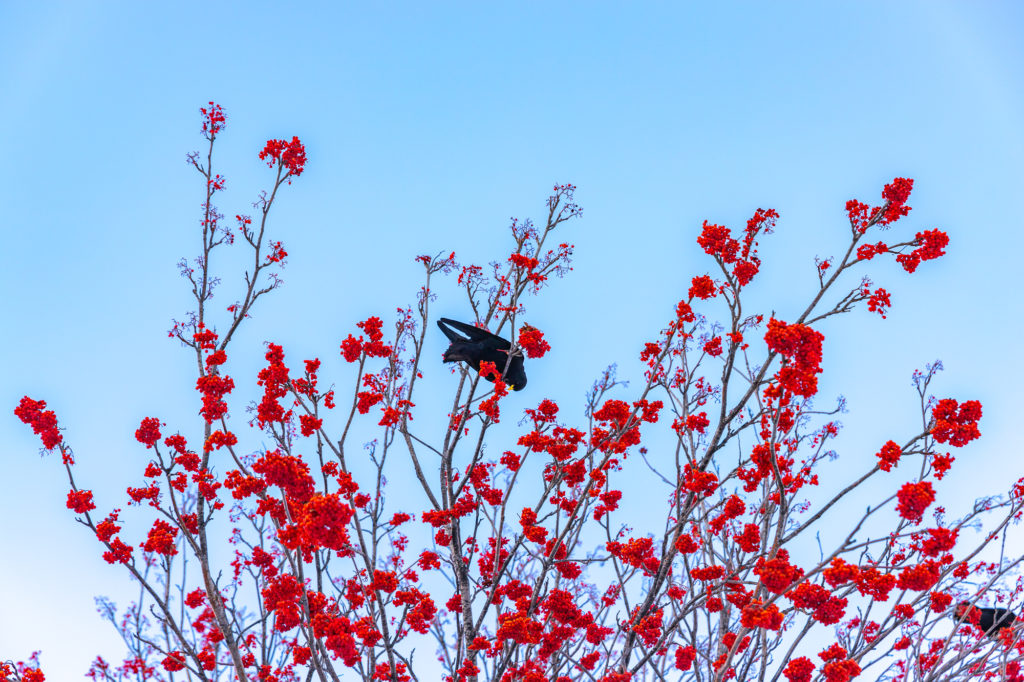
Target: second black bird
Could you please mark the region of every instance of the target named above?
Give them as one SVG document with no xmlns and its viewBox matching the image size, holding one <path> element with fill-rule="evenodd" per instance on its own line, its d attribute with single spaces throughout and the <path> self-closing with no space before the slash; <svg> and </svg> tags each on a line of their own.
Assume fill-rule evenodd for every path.
<svg viewBox="0 0 1024 682">
<path fill-rule="evenodd" d="M 521 352 L 511 356 L 511 342 L 476 326 L 445 318 L 439 318 L 437 324 L 451 342 L 443 357 L 444 362 L 465 362 L 479 373 L 481 362 L 488 361 L 494 363 L 499 374 L 503 374 L 505 383 L 513 390 L 518 391 L 525 387 L 527 381 Z M 486 376 L 489 381 L 494 381 L 493 376 Z"/>
<path fill-rule="evenodd" d="M 1016 619 L 1016 615 L 1008 609 L 1003 608 L 971 607 L 969 602 L 960 602 L 955 609 L 954 618 L 960 622 L 973 623 L 974 618 L 972 612 L 976 610 L 981 613 L 976 624 L 983 632 L 993 638 L 997 637 L 1000 630 L 1011 627 Z"/>
</svg>

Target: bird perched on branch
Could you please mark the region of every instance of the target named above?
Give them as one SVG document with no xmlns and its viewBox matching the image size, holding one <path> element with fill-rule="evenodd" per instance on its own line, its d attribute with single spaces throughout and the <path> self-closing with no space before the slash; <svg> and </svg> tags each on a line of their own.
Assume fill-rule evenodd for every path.
<svg viewBox="0 0 1024 682">
<path fill-rule="evenodd" d="M 954 617 L 957 621 L 975 625 L 991 638 L 997 638 L 1001 630 L 1012 626 L 1016 619 L 1016 614 L 1005 608 L 972 607 L 969 602 L 963 601 L 958 604 L 954 612 Z"/>
<path fill-rule="evenodd" d="M 513 355 L 511 342 L 476 326 L 445 318 L 439 318 L 437 325 L 451 342 L 443 357 L 444 362 L 465 362 L 479 373 L 482 361 L 493 362 L 507 385 L 513 390 L 518 391 L 525 387 L 527 381 L 522 353 L 517 350 Z M 493 382 L 495 378 L 487 375 L 486 379 Z"/>
</svg>

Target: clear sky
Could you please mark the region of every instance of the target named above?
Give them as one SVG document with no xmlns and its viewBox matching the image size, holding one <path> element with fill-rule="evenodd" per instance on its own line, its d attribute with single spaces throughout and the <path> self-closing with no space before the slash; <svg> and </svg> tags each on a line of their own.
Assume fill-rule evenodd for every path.
<svg viewBox="0 0 1024 682">
<path fill-rule="evenodd" d="M 306 172 L 282 197 L 271 229 L 291 253 L 284 285 L 237 340 L 236 395 L 251 399 L 262 341 L 282 342 L 291 359 L 319 356 L 339 367 L 336 347 L 357 321 L 411 302 L 420 279 L 414 255 L 453 250 L 466 262 L 503 257 L 509 216 L 542 218 L 544 197 L 554 182 L 574 182 L 585 218 L 570 224 L 564 238 L 577 246 L 575 271 L 529 308 L 528 320 L 546 331 L 554 352 L 531 366 L 528 407 L 545 395 L 561 401 L 571 419 L 600 369 L 617 360 L 622 376 L 638 378 L 637 352 L 664 325 L 692 276 L 710 269 L 694 242 L 703 218 L 737 227 L 759 206 L 780 210 L 779 230 L 761 242 L 765 268 L 751 294 L 757 305 L 786 319 L 809 299 L 814 256 L 831 257 L 847 237 L 843 203 L 853 197 L 877 203 L 882 185 L 897 175 L 917 180 L 902 234 L 937 227 L 950 234 L 949 255 L 909 276 L 892 263 L 874 270 L 874 280 L 893 294 L 888 320 L 862 313 L 826 326 L 823 398 L 843 393 L 850 401 L 839 461 L 852 461 L 916 424 L 910 373 L 939 357 L 946 364 L 935 391 L 984 403 L 983 439 L 963 451 L 939 498 L 952 510 L 1024 473 L 1019 447 L 1021 302 L 1019 296 L 1024 143 L 1024 6 L 1016 2 L 536 3 L 306 3 L 301 11 L 280 3 L 0 2 L 0 132 L 8 161 L 0 166 L 0 222 L 4 246 L 0 394 L 0 658 L 23 657 L 38 647 L 51 680 L 78 679 L 96 654 L 118 654 L 116 635 L 94 614 L 93 595 L 131 599 L 124 572 L 101 561 L 94 537 L 74 524 L 58 459 L 37 457 L 38 441 L 11 413 L 22 394 L 44 399 L 55 409 L 78 456 L 80 484 L 95 489 L 101 510 L 123 503 L 124 486 L 136 483 L 146 455 L 132 435 L 142 416 L 194 425 L 197 403 L 189 357 L 165 337 L 171 320 L 189 307 L 175 261 L 196 254 L 201 183 L 183 160 L 200 145 L 198 107 L 216 99 L 229 116 L 217 155 L 229 186 L 218 204 L 227 215 L 246 211 L 270 175 L 255 157 L 266 138 L 298 135 L 308 147 Z M 465 318 L 466 310 L 440 300 L 435 312 Z"/>
</svg>

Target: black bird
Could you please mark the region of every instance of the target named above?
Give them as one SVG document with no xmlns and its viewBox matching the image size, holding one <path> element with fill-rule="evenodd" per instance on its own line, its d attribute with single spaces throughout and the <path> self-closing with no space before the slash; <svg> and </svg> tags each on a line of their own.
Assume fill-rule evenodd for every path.
<svg viewBox="0 0 1024 682">
<path fill-rule="evenodd" d="M 954 613 L 954 618 L 960 622 L 973 624 L 974 619 L 973 614 L 974 610 L 981 613 L 976 624 L 983 632 L 992 638 L 997 638 L 1000 630 L 1011 627 L 1016 619 L 1016 615 L 1008 609 L 1003 608 L 971 607 L 969 602 L 963 601 L 958 604 Z"/>
<path fill-rule="evenodd" d="M 439 318 L 437 324 L 451 342 L 443 357 L 444 362 L 465 362 L 476 371 L 480 372 L 480 362 L 489 361 L 494 363 L 499 374 L 503 374 L 505 383 L 513 390 L 520 391 L 528 384 L 521 352 L 511 355 L 511 343 L 507 340 L 475 326 L 445 318 Z M 488 375 L 487 380 L 494 382 L 494 378 Z"/>
</svg>

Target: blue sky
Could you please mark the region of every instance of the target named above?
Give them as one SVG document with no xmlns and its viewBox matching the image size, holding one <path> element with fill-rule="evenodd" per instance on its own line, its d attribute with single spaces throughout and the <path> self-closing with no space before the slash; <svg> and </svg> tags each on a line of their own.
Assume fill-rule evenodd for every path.
<svg viewBox="0 0 1024 682">
<path fill-rule="evenodd" d="M 453 250 L 468 263 L 503 257 L 509 216 L 542 218 L 545 194 L 554 182 L 574 182 L 585 214 L 563 237 L 577 246 L 575 271 L 529 308 L 528 320 L 546 331 L 555 351 L 531 366 L 529 403 L 549 395 L 578 415 L 583 393 L 604 366 L 619 361 L 621 375 L 638 377 L 637 353 L 665 323 L 692 276 L 710 269 L 694 242 L 703 218 L 737 227 L 758 207 L 774 207 L 782 214 L 777 233 L 762 241 L 763 270 L 749 305 L 785 318 L 803 307 L 813 284 L 813 257 L 835 255 L 847 237 L 843 205 L 848 197 L 876 203 L 883 184 L 898 175 L 916 178 L 911 214 L 897 230 L 944 229 L 950 236 L 949 255 L 909 276 L 891 262 L 872 271 L 874 281 L 892 292 L 894 307 L 886 321 L 862 312 L 827 326 L 822 395 L 849 398 L 843 456 L 850 460 L 915 424 L 911 371 L 941 357 L 937 393 L 983 401 L 982 441 L 965 449 L 949 480 L 950 509 L 1024 474 L 1015 438 L 1022 372 L 1017 352 L 1024 315 L 1019 297 L 1024 90 L 1021 4 L 932 1 L 893 3 L 519 3 L 516 7 L 477 3 L 382 3 L 372 7 L 318 2 L 284 12 L 280 3 L 23 3 L 0 4 L 0 124 L 8 161 L 0 167 L 4 262 L 0 443 L 1 611 L 0 658 L 23 656 L 38 647 L 52 679 L 76 679 L 96 653 L 117 654 L 115 635 L 93 614 L 93 595 L 131 599 L 123 574 L 100 560 L 95 540 L 64 510 L 65 484 L 57 459 L 37 457 L 38 441 L 10 412 L 25 393 L 51 403 L 77 452 L 81 484 L 95 489 L 102 509 L 117 504 L 146 461 L 132 435 L 142 416 L 189 424 L 197 410 L 189 357 L 165 337 L 171 319 L 188 309 L 187 292 L 173 265 L 196 252 L 201 184 L 183 159 L 200 144 L 197 108 L 213 98 L 225 107 L 229 125 L 218 145 L 219 168 L 230 184 L 218 204 L 227 215 L 244 211 L 271 178 L 255 156 L 267 138 L 298 135 L 308 147 L 307 172 L 281 197 L 271 231 L 290 251 L 285 288 L 269 300 L 236 342 L 238 395 L 251 397 L 262 342 L 282 342 L 290 358 L 337 358 L 337 345 L 358 320 L 409 303 L 419 283 L 415 255 Z M 441 299 L 435 312 L 465 318 L 465 309 Z"/>
</svg>

